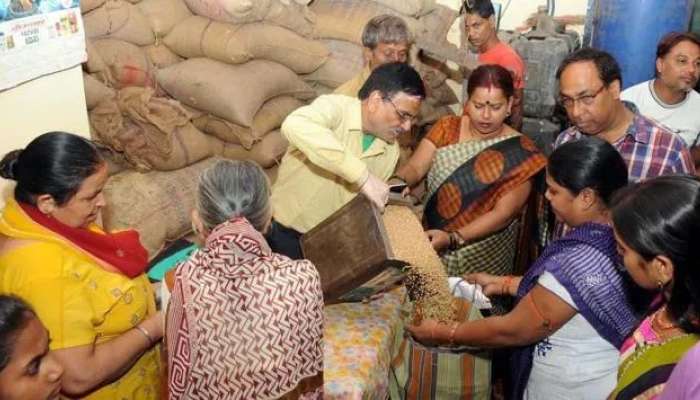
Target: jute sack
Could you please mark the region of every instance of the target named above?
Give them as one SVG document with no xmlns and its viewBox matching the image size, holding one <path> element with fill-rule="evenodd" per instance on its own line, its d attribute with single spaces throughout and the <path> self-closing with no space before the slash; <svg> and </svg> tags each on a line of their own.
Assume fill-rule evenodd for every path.
<svg viewBox="0 0 700 400">
<path fill-rule="evenodd" d="M 92 40 L 86 38 L 86 44 L 87 60 L 84 66 L 87 71 L 103 83 L 112 82 L 111 72 L 109 71 L 109 67 L 106 65 L 104 60 L 93 44 Z"/>
<path fill-rule="evenodd" d="M 419 74 L 425 85 L 427 89 L 437 87 L 443 84 L 447 79 L 447 75 L 434 66 L 428 64 L 422 61 L 425 60 L 418 56 L 413 57 L 413 61 L 411 64 Z M 439 60 L 434 62 L 439 63 Z"/>
<path fill-rule="evenodd" d="M 105 3 L 106 0 L 84 0 L 80 1 L 80 6 L 81 14 L 85 14 L 101 6 Z"/>
<path fill-rule="evenodd" d="M 420 21 L 411 17 L 399 15 L 396 11 L 377 3 L 370 1 L 340 0 L 315 0 L 309 7 L 316 15 L 315 36 L 326 39 L 335 39 L 349 41 L 357 44 L 361 44 L 362 31 L 369 20 L 378 15 L 385 14 L 391 14 L 401 16 L 413 34 L 417 36 L 424 32 Z"/>
<path fill-rule="evenodd" d="M 328 51 L 323 43 L 305 38 L 288 29 L 274 25 L 262 23 L 256 23 L 241 25 L 235 25 L 213 21 L 200 16 L 193 16 L 186 19 L 176 26 L 165 38 L 165 44 L 178 54 L 186 58 L 205 57 L 232 64 L 238 64 L 246 62 L 252 59 L 263 59 L 277 62 L 286 66 L 298 73 L 307 73 L 315 70 L 324 63 L 328 55 Z"/>
<path fill-rule="evenodd" d="M 210 114 L 206 114 L 193 118 L 192 122 L 196 128 L 226 143 L 239 144 L 249 151 L 256 141 L 251 128 L 241 126 Z"/>
<path fill-rule="evenodd" d="M 330 52 L 330 54 L 326 62 L 313 72 L 302 76 L 305 81 L 318 83 L 324 86 L 332 88 L 336 88 L 351 79 L 361 71 L 364 66 L 364 62 L 362 46 L 346 41 L 327 39 L 321 41 L 326 45 Z"/>
<path fill-rule="evenodd" d="M 162 44 L 157 44 L 144 47 L 143 49 L 146 55 L 149 62 L 156 68 L 163 68 L 175 64 L 184 60 L 184 59 L 173 52 L 166 46 Z"/>
<path fill-rule="evenodd" d="M 450 29 L 459 15 L 459 11 L 441 4 L 434 5 L 434 9 L 425 15 L 421 16 L 420 20 L 424 29 L 424 35 L 439 42 L 447 40 L 447 35 Z"/>
<path fill-rule="evenodd" d="M 287 28 L 304 36 L 311 36 L 313 32 L 313 26 L 315 22 L 315 16 L 308 9 L 305 4 L 279 0 L 186 0 L 190 9 L 195 14 L 207 17 L 217 21 L 238 24 L 250 23 L 263 21 Z"/>
<path fill-rule="evenodd" d="M 329 52 L 322 42 L 305 38 L 289 29 L 269 24 L 249 24 L 241 26 L 232 39 L 243 43 L 247 52 L 252 59 L 264 59 L 277 62 L 288 67 L 297 73 L 309 73 L 319 68 L 328 58 Z M 205 42 L 209 40 L 205 33 Z"/>
<path fill-rule="evenodd" d="M 114 150 L 108 146 L 103 144 L 99 142 L 93 142 L 97 149 L 100 155 L 107 165 L 108 175 L 111 176 L 119 173 L 126 170 L 130 169 L 131 165 L 125 158 L 123 154 Z"/>
<path fill-rule="evenodd" d="M 190 115 L 177 101 L 154 96 L 152 88 L 129 87 L 118 92 L 116 101 L 106 101 L 101 103 L 90 112 L 90 119 L 95 139 L 124 154 L 127 159 L 137 169 L 144 171 L 153 169 L 160 170 L 173 170 L 185 167 L 211 155 L 210 144 L 205 135 L 194 127 L 189 121 Z"/>
<path fill-rule="evenodd" d="M 279 166 L 278 164 L 275 165 L 269 168 L 264 169 L 264 171 L 268 178 L 271 186 L 272 185 L 276 182 L 278 176 Z"/>
<path fill-rule="evenodd" d="M 243 160 L 253 160 L 264 168 L 269 168 L 277 164 L 287 150 L 288 142 L 282 135 L 278 129 L 267 134 L 260 142 L 255 144 L 251 150 L 245 150 L 242 146 L 234 144 L 224 144 L 223 157 L 232 159 Z"/>
<path fill-rule="evenodd" d="M 230 65 L 204 58 L 194 58 L 157 71 L 157 82 L 173 97 L 190 106 L 210 113 L 237 124 L 248 127 L 252 125 L 254 116 L 265 102 L 275 96 L 290 95 L 302 100 L 311 99 L 316 93 L 306 84 L 291 70 L 280 64 L 263 60 L 255 60 L 239 65 Z"/>
<path fill-rule="evenodd" d="M 207 135 L 207 139 L 209 140 L 211 150 L 214 157 L 219 157 L 223 156 L 224 146 L 225 146 L 225 142 L 213 136 L 211 136 Z"/>
<path fill-rule="evenodd" d="M 170 172 L 157 172 L 141 173 L 133 171 L 124 172 L 111 177 L 104 188 L 106 205 L 102 210 L 103 226 L 109 231 L 131 228 L 136 229 L 140 234 L 141 242 L 148 251 L 151 258 L 161 249 L 165 242 L 175 240 L 191 231 L 191 212 L 195 205 L 199 177 L 204 170 L 215 163 L 217 159 L 211 158 L 182 169 Z"/>
<path fill-rule="evenodd" d="M 104 38 L 108 37 L 123 40 L 141 46 L 149 45 L 155 43 L 155 37 L 148 21 L 138 7 L 122 0 L 108 0 L 105 4 L 83 16 L 86 35 L 89 38 Z"/>
<path fill-rule="evenodd" d="M 441 105 L 435 105 L 430 101 L 425 101 L 421 103 L 420 114 L 419 112 L 420 121 L 419 125 L 425 125 L 429 124 L 434 123 L 444 116 L 455 115 L 455 114 L 449 106 Z"/>
<path fill-rule="evenodd" d="M 260 141 L 269 132 L 280 127 L 283 121 L 290 113 L 305 103 L 291 96 L 278 96 L 267 101 L 255 115 L 252 128 L 244 127 L 210 114 L 206 114 L 191 118 L 194 126 L 207 134 L 212 135 L 228 144 L 236 144 L 240 145 L 247 150 L 251 150 L 254 144 Z"/>
<path fill-rule="evenodd" d="M 275 97 L 265 102 L 255 116 L 252 127 L 252 132 L 256 139 L 261 138 L 273 130 L 279 128 L 286 117 L 292 112 L 305 104 L 305 103 L 291 96 L 284 95 Z"/>
<path fill-rule="evenodd" d="M 434 102 L 433 104 L 437 106 L 446 105 L 451 105 L 459 103 L 459 100 L 454 92 L 447 84 L 447 82 L 443 82 L 442 84 L 428 90 L 428 98 Z"/>
<path fill-rule="evenodd" d="M 205 31 L 212 21 L 208 18 L 197 15 L 193 15 L 186 18 L 174 27 L 165 37 L 163 41 L 168 48 L 178 55 L 185 58 L 192 58 L 204 56 L 204 51 L 202 47 L 202 42 Z M 241 60 L 243 63 L 245 60 Z"/>
<path fill-rule="evenodd" d="M 309 85 L 313 88 L 316 94 L 316 97 L 327 94 L 332 94 L 335 90 L 335 88 L 327 86 L 324 85 L 318 82 L 308 81 Z"/>
<path fill-rule="evenodd" d="M 426 14 L 433 10 L 436 5 L 436 0 L 374 0 L 374 1 L 392 9 L 404 15 L 416 17 Z"/>
<path fill-rule="evenodd" d="M 106 86 L 96 78 L 83 72 L 83 78 L 86 102 L 87 109 L 89 110 L 93 108 L 102 101 L 108 98 L 112 98 L 115 94 L 114 90 Z"/>
<path fill-rule="evenodd" d="M 115 39 L 99 39 L 93 41 L 93 47 L 101 57 L 110 72 L 106 77 L 106 83 L 113 87 L 118 89 L 131 86 L 138 86 L 155 88 L 156 83 L 153 74 L 152 66 L 147 57 L 143 49 L 131 43 Z"/>
<path fill-rule="evenodd" d="M 169 33 L 176 25 L 184 20 L 192 14 L 183 0 L 142 0 L 137 6 L 149 22 L 152 29 L 156 37 L 163 37 Z"/>
</svg>

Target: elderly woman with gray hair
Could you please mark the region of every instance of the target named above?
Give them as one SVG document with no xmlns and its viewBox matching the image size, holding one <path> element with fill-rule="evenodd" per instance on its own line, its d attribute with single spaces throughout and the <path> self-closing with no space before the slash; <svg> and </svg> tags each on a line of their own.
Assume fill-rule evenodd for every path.
<svg viewBox="0 0 700 400">
<path fill-rule="evenodd" d="M 322 332 L 323 302 L 319 275 L 314 266 L 307 260 L 293 260 L 271 251 L 263 236 L 271 221 L 270 186 L 260 167 L 249 161 L 219 161 L 200 176 L 196 208 L 192 216 L 194 230 L 203 244 L 188 260 L 177 266 L 169 280 L 172 288 L 167 313 L 166 333 L 169 372 L 168 389 L 170 399 L 210 398 L 215 399 L 271 399 L 322 398 L 323 368 Z"/>
</svg>

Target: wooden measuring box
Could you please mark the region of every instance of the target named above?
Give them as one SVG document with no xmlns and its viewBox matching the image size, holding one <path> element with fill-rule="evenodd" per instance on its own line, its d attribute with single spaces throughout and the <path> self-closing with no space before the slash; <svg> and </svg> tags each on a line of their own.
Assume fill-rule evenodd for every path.
<svg viewBox="0 0 700 400">
<path fill-rule="evenodd" d="M 301 247 L 305 258 L 313 262 L 319 272 L 326 304 L 347 301 L 357 301 L 362 292 L 371 296 L 371 288 L 366 288 L 358 294 L 357 289 L 372 279 L 374 288 L 385 284 L 396 283 L 402 276 L 398 269 L 406 264 L 395 260 L 380 212 L 366 197 L 360 194 L 317 226 L 301 237 Z M 381 283 L 375 278 L 388 268 L 393 269 Z M 349 295 L 355 290 L 354 295 Z"/>
</svg>

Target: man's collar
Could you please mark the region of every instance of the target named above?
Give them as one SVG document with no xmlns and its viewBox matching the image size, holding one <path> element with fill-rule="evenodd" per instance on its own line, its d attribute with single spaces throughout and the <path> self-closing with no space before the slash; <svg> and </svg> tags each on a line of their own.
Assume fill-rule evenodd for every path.
<svg viewBox="0 0 700 400">
<path fill-rule="evenodd" d="M 667 109 L 672 109 L 680 107 L 684 105 L 687 101 L 689 97 L 689 92 L 686 92 L 684 98 L 680 101 L 678 103 L 672 104 L 667 103 L 661 98 L 657 92 L 655 87 L 655 83 L 658 78 L 656 78 L 648 81 L 648 88 L 653 100 L 661 107 Z M 660 80 L 659 83 L 663 84 Z"/>
<path fill-rule="evenodd" d="M 624 141 L 626 137 L 630 137 L 633 140 L 640 143 L 649 144 L 651 133 L 647 126 L 649 125 L 649 121 L 639 113 L 637 106 L 631 102 L 621 100 L 622 104 L 630 111 L 634 114 L 633 118 L 626 130 L 625 134 L 619 138 L 616 142 Z M 564 132 L 572 139 L 579 137 L 586 134 L 576 127 L 574 125 L 573 129 Z"/>
<path fill-rule="evenodd" d="M 362 120 L 362 102 L 359 98 L 355 98 L 356 101 L 352 103 L 350 114 L 350 120 L 348 126 L 348 131 L 363 133 Z"/>
<path fill-rule="evenodd" d="M 625 107 L 634 114 L 633 118 L 626 131 L 625 135 L 622 140 L 626 137 L 630 137 L 638 143 L 648 144 L 651 138 L 651 130 L 649 125 L 649 121 L 645 121 L 645 117 L 641 115 L 637 106 L 631 102 L 622 100 L 622 102 Z"/>
</svg>

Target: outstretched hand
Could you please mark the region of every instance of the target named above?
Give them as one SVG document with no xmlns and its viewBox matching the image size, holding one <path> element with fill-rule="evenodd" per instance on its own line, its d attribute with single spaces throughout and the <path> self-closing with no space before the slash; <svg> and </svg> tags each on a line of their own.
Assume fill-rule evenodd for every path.
<svg viewBox="0 0 700 400">
<path fill-rule="evenodd" d="M 430 320 L 422 320 L 420 324 L 416 325 L 410 325 L 406 326 L 406 330 L 410 332 L 415 339 L 421 343 L 428 345 L 442 344 L 442 342 L 439 338 L 439 334 L 443 328 L 445 330 L 446 325 L 436 320 L 428 319 Z"/>
<path fill-rule="evenodd" d="M 434 229 L 432 230 L 428 230 L 425 232 L 433 247 L 437 251 L 441 251 L 449 246 L 450 242 L 449 234 L 447 232 L 440 230 Z"/>
<path fill-rule="evenodd" d="M 369 172 L 367 179 L 361 187 L 360 190 L 382 213 L 387 203 L 389 192 L 389 185 Z"/>
</svg>

